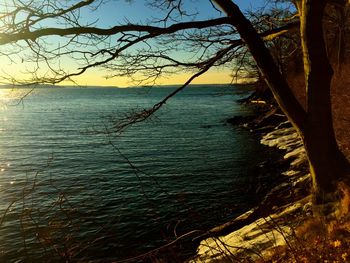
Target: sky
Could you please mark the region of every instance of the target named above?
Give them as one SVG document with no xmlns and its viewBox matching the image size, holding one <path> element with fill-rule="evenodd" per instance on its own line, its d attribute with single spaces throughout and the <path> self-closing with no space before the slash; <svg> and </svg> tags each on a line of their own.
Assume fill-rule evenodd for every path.
<svg viewBox="0 0 350 263">
<path fill-rule="evenodd" d="M 92 11 L 88 9 L 82 10 L 81 17 L 90 21 L 97 21 L 99 27 L 107 28 L 114 25 L 128 20 L 132 23 L 140 23 L 149 19 L 160 17 L 159 11 L 152 10 L 151 8 L 145 6 L 145 1 L 139 0 L 134 0 L 129 3 L 123 0 L 110 0 L 105 4 L 100 6 L 97 10 Z M 118 77 L 119 78 L 106 79 L 104 70 L 93 69 L 86 72 L 85 74 L 74 79 L 77 83 L 83 86 L 87 85 L 90 86 L 121 86 L 119 87 L 134 86 L 130 79 Z M 190 13 L 197 13 L 197 19 L 214 18 L 220 16 L 220 13 L 214 9 L 208 0 L 187 0 L 186 5 L 186 10 Z M 192 82 L 195 84 L 230 83 L 232 79 L 230 69 L 212 69 Z M 3 58 L 0 63 L 3 73 L 14 75 L 21 76 L 20 72 L 31 66 L 21 61 L 10 62 Z M 159 79 L 159 84 L 167 85 L 172 84 L 180 84 L 186 81 L 191 76 L 191 72 L 169 76 Z M 253 9 L 263 5 L 263 0 L 254 1 L 244 0 L 234 1 L 242 10 Z M 66 63 L 69 68 L 72 63 Z M 72 84 L 66 82 L 62 84 Z M 58 62 L 64 64 L 63 61 Z"/>
</svg>

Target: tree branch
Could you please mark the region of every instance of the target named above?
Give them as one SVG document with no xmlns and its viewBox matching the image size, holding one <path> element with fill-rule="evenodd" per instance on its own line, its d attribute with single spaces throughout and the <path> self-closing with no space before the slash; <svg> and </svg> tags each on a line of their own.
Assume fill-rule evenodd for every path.
<svg viewBox="0 0 350 263">
<path fill-rule="evenodd" d="M 156 35 L 163 34 L 170 34 L 181 30 L 188 29 L 201 29 L 214 26 L 229 24 L 229 20 L 226 16 L 222 18 L 220 18 L 209 20 L 186 22 L 174 24 L 168 27 L 159 27 L 147 25 L 143 25 L 131 24 L 116 26 L 107 29 L 92 27 L 83 27 L 61 28 L 45 28 L 36 30 L 31 32 L 27 28 L 25 32 L 17 33 L 0 33 L 0 45 L 2 45 L 21 40 L 25 40 L 29 39 L 33 41 L 41 37 L 50 36 L 55 36 L 84 35 L 89 34 L 101 36 L 108 36 L 113 35 L 124 32 L 141 32 L 148 33 Z"/>
</svg>

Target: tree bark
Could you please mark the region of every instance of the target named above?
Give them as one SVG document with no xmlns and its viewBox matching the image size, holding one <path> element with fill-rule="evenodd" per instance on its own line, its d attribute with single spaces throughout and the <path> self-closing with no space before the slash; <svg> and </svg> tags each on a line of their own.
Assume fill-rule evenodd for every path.
<svg viewBox="0 0 350 263">
<path fill-rule="evenodd" d="M 307 95 L 307 118 L 304 139 L 304 144 L 308 155 L 311 173 L 313 181 L 313 189 L 315 192 L 316 203 L 322 203 L 326 201 L 328 194 L 332 195 L 336 187 L 335 183 L 347 174 L 349 164 L 339 149 L 336 140 L 333 124 L 331 97 L 331 83 L 333 75 L 333 70 L 327 56 L 326 47 L 323 30 L 323 15 L 327 0 L 303 0 L 300 12 L 301 40 L 304 59 L 304 67 Z"/>
</svg>

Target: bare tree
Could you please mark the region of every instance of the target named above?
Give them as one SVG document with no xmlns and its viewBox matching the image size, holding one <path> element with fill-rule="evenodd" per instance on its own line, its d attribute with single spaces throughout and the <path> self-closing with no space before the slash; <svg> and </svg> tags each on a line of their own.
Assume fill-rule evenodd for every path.
<svg viewBox="0 0 350 263">
<path fill-rule="evenodd" d="M 208 1 L 212 6 L 215 18 L 207 19 L 197 19 L 197 14 L 187 11 L 185 1 L 177 0 L 147 1 L 148 6 L 160 10 L 161 17 L 149 19 L 146 23 L 133 23 L 127 20 L 106 28 L 99 27 L 98 21 L 89 21 L 83 15 L 83 10 L 96 9 L 109 2 L 101 0 L 69 1 L 48 0 L 40 1 L 33 0 L 19 1 L 6 1 L 2 9 L 7 11 L 0 16 L 0 45 L 3 46 L 2 53 L 12 59 L 18 58 L 32 66 L 29 79 L 8 79 L 20 83 L 58 83 L 82 74 L 93 68 L 103 68 L 111 77 L 126 76 L 141 84 L 153 84 L 162 75 L 189 71 L 194 74 L 180 87 L 151 108 L 136 113 L 123 120 L 115 127 L 118 133 L 133 123 L 145 120 L 162 106 L 170 98 L 183 89 L 194 79 L 214 67 L 232 67 L 246 47 L 250 52 L 279 105 L 302 137 L 308 155 L 313 182 L 316 204 L 333 200 L 337 182 L 349 179 L 349 163 L 338 147 L 333 130 L 330 94 L 330 85 L 332 78 L 332 69 L 328 59 L 323 36 L 323 17 L 326 4 L 347 4 L 343 1 L 311 0 L 294 1 L 299 13 L 300 22 L 296 19 L 288 20 L 258 31 L 260 24 L 248 20 L 232 0 L 222 0 Z M 307 107 L 305 110 L 294 95 L 279 67 L 264 43 L 282 35 L 290 30 L 300 28 L 301 41 L 303 49 L 307 97 Z M 74 71 L 69 71 L 63 64 L 63 58 L 80 63 Z M 186 51 L 186 56 L 177 56 L 176 53 Z"/>
<path fill-rule="evenodd" d="M 301 40 L 303 51 L 307 98 L 307 108 L 306 112 L 296 99 L 286 81 L 278 69 L 271 56 L 258 35 L 256 31 L 233 2 L 217 0 L 216 1 L 232 20 L 232 24 L 236 27 L 239 33 L 245 41 L 272 91 L 278 103 L 298 131 L 303 140 L 307 152 L 313 183 L 313 189 L 315 193 L 315 203 L 322 203 L 333 200 L 337 181 L 349 179 L 349 162 L 338 148 L 333 127 L 330 90 L 333 71 L 327 56 L 323 31 L 323 17 L 326 5 L 329 1 L 317 1 L 309 0 L 297 1 L 296 5 L 299 11 Z"/>
</svg>

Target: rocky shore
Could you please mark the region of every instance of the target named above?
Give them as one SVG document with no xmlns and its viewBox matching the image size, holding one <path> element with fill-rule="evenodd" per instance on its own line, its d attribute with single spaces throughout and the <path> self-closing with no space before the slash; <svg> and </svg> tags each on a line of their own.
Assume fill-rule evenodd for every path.
<svg viewBox="0 0 350 263">
<path fill-rule="evenodd" d="M 201 242 L 197 249 L 196 256 L 192 258 L 189 262 L 250 262 L 254 260 L 262 259 L 267 260 L 272 250 L 276 251 L 276 247 L 287 245 L 289 238 L 295 235 L 294 230 L 303 220 L 307 216 L 311 213 L 311 200 L 309 191 L 311 182 L 309 173 L 308 175 L 306 154 L 301 141 L 296 131 L 283 115 L 275 107 L 265 106 L 270 109 L 264 111 L 262 115 L 257 118 L 250 117 L 246 118 L 236 117 L 228 121 L 232 124 L 244 126 L 254 132 L 261 134 L 261 143 L 270 147 L 274 147 L 283 152 L 283 158 L 286 163 L 288 168 L 280 172 L 282 180 L 282 182 L 270 191 L 259 205 L 231 221 L 212 229 L 200 237 Z M 262 101 L 252 103 L 264 104 Z"/>
</svg>

